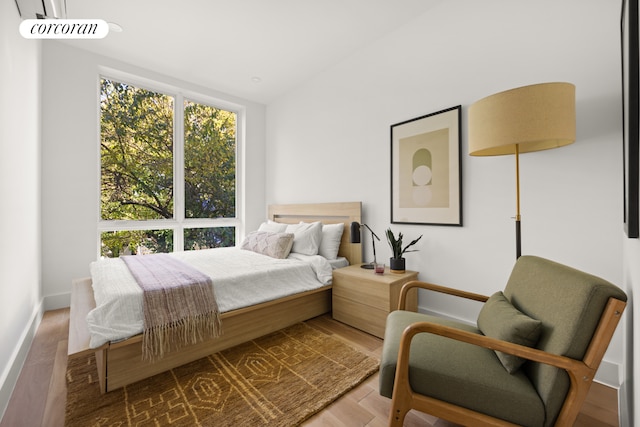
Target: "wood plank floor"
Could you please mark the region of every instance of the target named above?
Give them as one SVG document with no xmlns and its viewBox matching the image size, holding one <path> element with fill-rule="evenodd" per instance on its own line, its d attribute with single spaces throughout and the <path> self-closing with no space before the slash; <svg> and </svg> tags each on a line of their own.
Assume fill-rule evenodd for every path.
<svg viewBox="0 0 640 427">
<path fill-rule="evenodd" d="M 2 421 L 0 427 L 35 427 L 39 426 L 54 427 L 63 426 L 66 394 L 65 376 L 69 313 L 68 308 L 45 313 Z M 308 427 L 345 427 L 364 426 L 371 427 L 386 426 L 391 401 L 378 394 L 378 375 L 376 374 L 303 424 Z M 576 422 L 575 427 L 618 427 L 617 391 L 595 382 Z M 379 358 L 381 353 L 382 340 L 333 320 L 328 314 L 308 321 L 313 325 L 365 352 Z M 419 412 L 411 411 L 405 421 L 405 426 L 442 427 L 451 427 L 456 425 Z"/>
</svg>

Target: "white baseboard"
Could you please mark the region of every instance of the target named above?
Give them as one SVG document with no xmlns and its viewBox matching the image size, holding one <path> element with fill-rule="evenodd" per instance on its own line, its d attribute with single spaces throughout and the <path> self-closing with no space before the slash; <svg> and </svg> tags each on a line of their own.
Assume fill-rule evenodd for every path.
<svg viewBox="0 0 640 427">
<path fill-rule="evenodd" d="M 621 380 L 620 382 L 622 366 L 618 364 L 606 360 L 602 360 L 598 370 L 593 380 L 613 388 L 619 389 L 621 385 Z"/>
<path fill-rule="evenodd" d="M 619 389 L 621 384 L 621 380 L 622 366 L 619 364 L 611 362 L 603 359 L 593 381 L 595 381 L 614 388 Z M 423 307 L 419 307 L 418 311 L 423 313 L 440 317 L 468 324 L 473 324 L 466 320 L 458 318 L 431 310 L 426 309 Z"/>
<path fill-rule="evenodd" d="M 631 385 L 629 380 L 623 381 L 620 387 L 618 395 L 619 419 L 619 423 L 620 427 L 631 427 L 635 424 L 633 422 L 635 414 L 633 405 L 630 401 L 631 394 L 630 391 Z"/>
<path fill-rule="evenodd" d="M 44 311 L 54 310 L 62 308 L 70 307 L 71 292 L 64 293 L 55 295 L 44 296 L 43 301 Z"/>
<path fill-rule="evenodd" d="M 3 417 L 8 405 L 9 401 L 18 379 L 21 370 L 25 362 L 31 345 L 38 327 L 42 318 L 44 311 L 42 300 L 34 309 L 28 323 L 25 327 L 18 344 L 15 348 L 10 361 L 1 374 L 0 381 L 0 420 Z"/>
</svg>

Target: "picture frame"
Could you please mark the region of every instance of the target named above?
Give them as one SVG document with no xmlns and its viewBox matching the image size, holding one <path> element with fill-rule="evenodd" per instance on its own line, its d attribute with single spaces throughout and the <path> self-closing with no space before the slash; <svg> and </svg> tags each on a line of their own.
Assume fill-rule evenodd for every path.
<svg viewBox="0 0 640 427">
<path fill-rule="evenodd" d="M 640 68 L 639 15 L 638 0 L 623 0 L 621 17 L 622 73 L 623 131 L 624 207 L 624 229 L 628 238 L 638 238 L 640 233 L 639 225 L 640 217 L 639 208 L 640 180 Z"/>
<path fill-rule="evenodd" d="M 461 127 L 460 119 L 461 105 L 453 107 L 395 124 L 390 126 L 391 149 L 391 223 L 403 224 L 462 226 L 462 180 L 460 143 Z"/>
</svg>

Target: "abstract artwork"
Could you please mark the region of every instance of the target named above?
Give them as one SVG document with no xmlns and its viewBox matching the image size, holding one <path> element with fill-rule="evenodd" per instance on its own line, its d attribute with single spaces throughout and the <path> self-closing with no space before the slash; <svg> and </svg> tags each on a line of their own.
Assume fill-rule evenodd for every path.
<svg viewBox="0 0 640 427">
<path fill-rule="evenodd" d="M 391 126 L 391 223 L 450 225 L 462 226 L 460 150 L 460 105 L 434 113 L 399 123 Z"/>
</svg>

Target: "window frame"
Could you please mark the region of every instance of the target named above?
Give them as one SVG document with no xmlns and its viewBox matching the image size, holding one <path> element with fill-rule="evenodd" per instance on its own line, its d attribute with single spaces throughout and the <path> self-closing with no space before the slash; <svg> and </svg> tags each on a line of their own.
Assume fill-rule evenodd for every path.
<svg viewBox="0 0 640 427">
<path fill-rule="evenodd" d="M 172 85 L 111 69 L 101 68 L 98 73 L 96 82 L 97 98 L 96 106 L 97 122 L 97 244 L 97 257 L 101 258 L 101 236 L 103 232 L 135 230 L 159 230 L 168 229 L 173 231 L 173 252 L 184 251 L 184 230 L 194 228 L 235 227 L 235 241 L 237 245 L 244 227 L 243 191 L 244 159 L 246 108 L 244 106 L 190 90 L 182 86 Z M 101 165 L 101 107 L 100 103 L 101 89 L 101 82 L 104 78 L 128 84 L 143 89 L 174 97 L 173 155 L 174 193 L 173 195 L 173 219 L 137 220 L 103 220 L 101 212 L 102 172 Z M 184 144 L 184 100 L 203 104 L 228 111 L 236 114 L 235 189 L 235 218 L 185 218 Z"/>
</svg>

